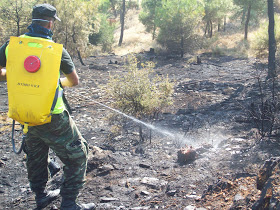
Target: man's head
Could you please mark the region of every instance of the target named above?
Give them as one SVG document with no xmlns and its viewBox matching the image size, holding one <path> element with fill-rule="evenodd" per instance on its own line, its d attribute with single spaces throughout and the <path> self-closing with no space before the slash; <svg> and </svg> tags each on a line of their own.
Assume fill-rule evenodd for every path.
<svg viewBox="0 0 280 210">
<path fill-rule="evenodd" d="M 60 21 L 60 20 L 57 15 L 56 8 L 49 4 L 45 4 L 47 3 L 43 4 L 40 4 L 33 7 L 32 16 L 32 21 L 35 22 L 35 23 L 47 28 L 51 28 L 53 22 L 56 20 Z"/>
</svg>

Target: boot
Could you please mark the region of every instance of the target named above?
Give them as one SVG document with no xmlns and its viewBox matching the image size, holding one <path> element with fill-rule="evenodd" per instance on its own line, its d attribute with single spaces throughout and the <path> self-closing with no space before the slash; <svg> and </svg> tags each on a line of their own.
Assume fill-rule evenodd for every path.
<svg viewBox="0 0 280 210">
<path fill-rule="evenodd" d="M 60 194 L 60 190 L 58 188 L 57 190 L 45 192 L 45 191 L 38 192 L 34 192 L 36 193 L 35 199 L 37 206 L 37 210 L 42 209 L 49 205 L 51 202 L 58 198 L 59 194 Z"/>
<path fill-rule="evenodd" d="M 48 167 L 52 178 L 56 173 L 58 173 L 60 170 L 60 165 L 56 162 L 52 160 L 50 160 L 48 164 Z"/>
<path fill-rule="evenodd" d="M 62 201 L 61 205 L 60 210 L 94 210 L 96 207 L 97 206 L 93 203 L 84 204 L 80 204 L 76 203 L 76 200 L 70 199 L 62 199 Z"/>
</svg>

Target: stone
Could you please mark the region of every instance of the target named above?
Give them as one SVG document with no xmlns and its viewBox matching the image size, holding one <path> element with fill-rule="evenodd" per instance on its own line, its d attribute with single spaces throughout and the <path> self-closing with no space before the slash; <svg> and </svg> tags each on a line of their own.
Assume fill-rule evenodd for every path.
<svg viewBox="0 0 280 210">
<path fill-rule="evenodd" d="M 131 210 L 146 210 L 150 209 L 150 206 L 141 206 L 139 207 L 133 207 L 129 209 Z"/>
<path fill-rule="evenodd" d="M 100 200 L 101 203 L 105 203 L 109 202 L 118 201 L 119 199 L 118 198 L 108 197 L 101 197 Z"/>
<path fill-rule="evenodd" d="M 141 183 L 146 185 L 154 189 L 159 189 L 163 186 L 167 184 L 169 182 L 162 180 L 157 179 L 159 178 L 149 177 L 144 177 L 141 181 Z"/>
<path fill-rule="evenodd" d="M 140 162 L 139 167 L 148 169 L 152 166 L 145 164 L 141 163 Z"/>
<path fill-rule="evenodd" d="M 185 207 L 184 210 L 195 210 L 197 208 L 193 205 L 189 205 Z"/>
<path fill-rule="evenodd" d="M 165 193 L 169 196 L 174 196 L 176 194 L 177 190 L 171 190 Z"/>
<path fill-rule="evenodd" d="M 151 194 L 147 191 L 141 191 L 141 193 L 139 194 L 143 195 L 147 195 Z"/>
<path fill-rule="evenodd" d="M 240 194 L 239 193 L 234 196 L 234 201 L 244 200 L 243 199 L 245 198 Z"/>
</svg>

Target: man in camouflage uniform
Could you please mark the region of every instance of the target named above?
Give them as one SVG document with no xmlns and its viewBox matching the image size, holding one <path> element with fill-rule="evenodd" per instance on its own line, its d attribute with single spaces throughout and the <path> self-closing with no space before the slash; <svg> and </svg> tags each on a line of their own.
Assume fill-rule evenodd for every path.
<svg viewBox="0 0 280 210">
<path fill-rule="evenodd" d="M 51 122 L 43 125 L 30 127 L 26 137 L 25 148 L 27 155 L 27 165 L 28 177 L 32 191 L 35 192 L 35 198 L 38 209 L 44 208 L 60 195 L 62 196 L 61 210 L 95 209 L 94 203 L 84 204 L 78 204 L 76 201 L 80 190 L 83 186 L 85 182 L 85 177 L 87 165 L 88 147 L 86 140 L 82 136 L 66 110 L 62 100 L 58 101 L 56 105 L 56 112 L 52 116 Z M 28 28 L 30 31 L 23 36 L 47 39 L 51 39 L 53 23 L 56 20 L 60 20 L 57 16 L 55 8 L 48 4 L 41 4 L 33 7 L 32 18 L 32 23 Z M 46 192 L 46 185 L 49 177 L 48 160 L 49 148 L 52 149 L 64 164 L 64 180 L 60 190 Z M 69 87 L 78 85 L 79 79 L 72 60 L 67 51 L 63 48 L 60 70 L 64 73 L 65 77 L 60 79 L 63 87 Z M 7 60 L 6 55 L 9 41 L 0 48 L 0 81 L 6 81 L 6 70 L 2 68 L 5 67 Z"/>
</svg>

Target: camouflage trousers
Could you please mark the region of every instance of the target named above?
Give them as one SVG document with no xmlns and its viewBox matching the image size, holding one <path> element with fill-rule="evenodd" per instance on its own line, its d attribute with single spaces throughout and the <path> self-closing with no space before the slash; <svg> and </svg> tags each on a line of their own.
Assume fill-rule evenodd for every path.
<svg viewBox="0 0 280 210">
<path fill-rule="evenodd" d="M 49 177 L 48 163 L 49 155 L 49 148 L 51 148 L 64 164 L 63 170 L 64 172 L 64 179 L 60 193 L 63 198 L 72 199 L 76 199 L 79 193 L 79 190 L 84 186 L 87 165 L 88 147 L 86 140 L 82 136 L 66 110 L 62 113 L 53 115 L 51 123 L 38 126 L 29 127 L 29 130 L 27 134 L 25 147 L 27 155 L 27 164 L 28 178 L 32 191 L 39 192 L 45 188 Z"/>
</svg>

